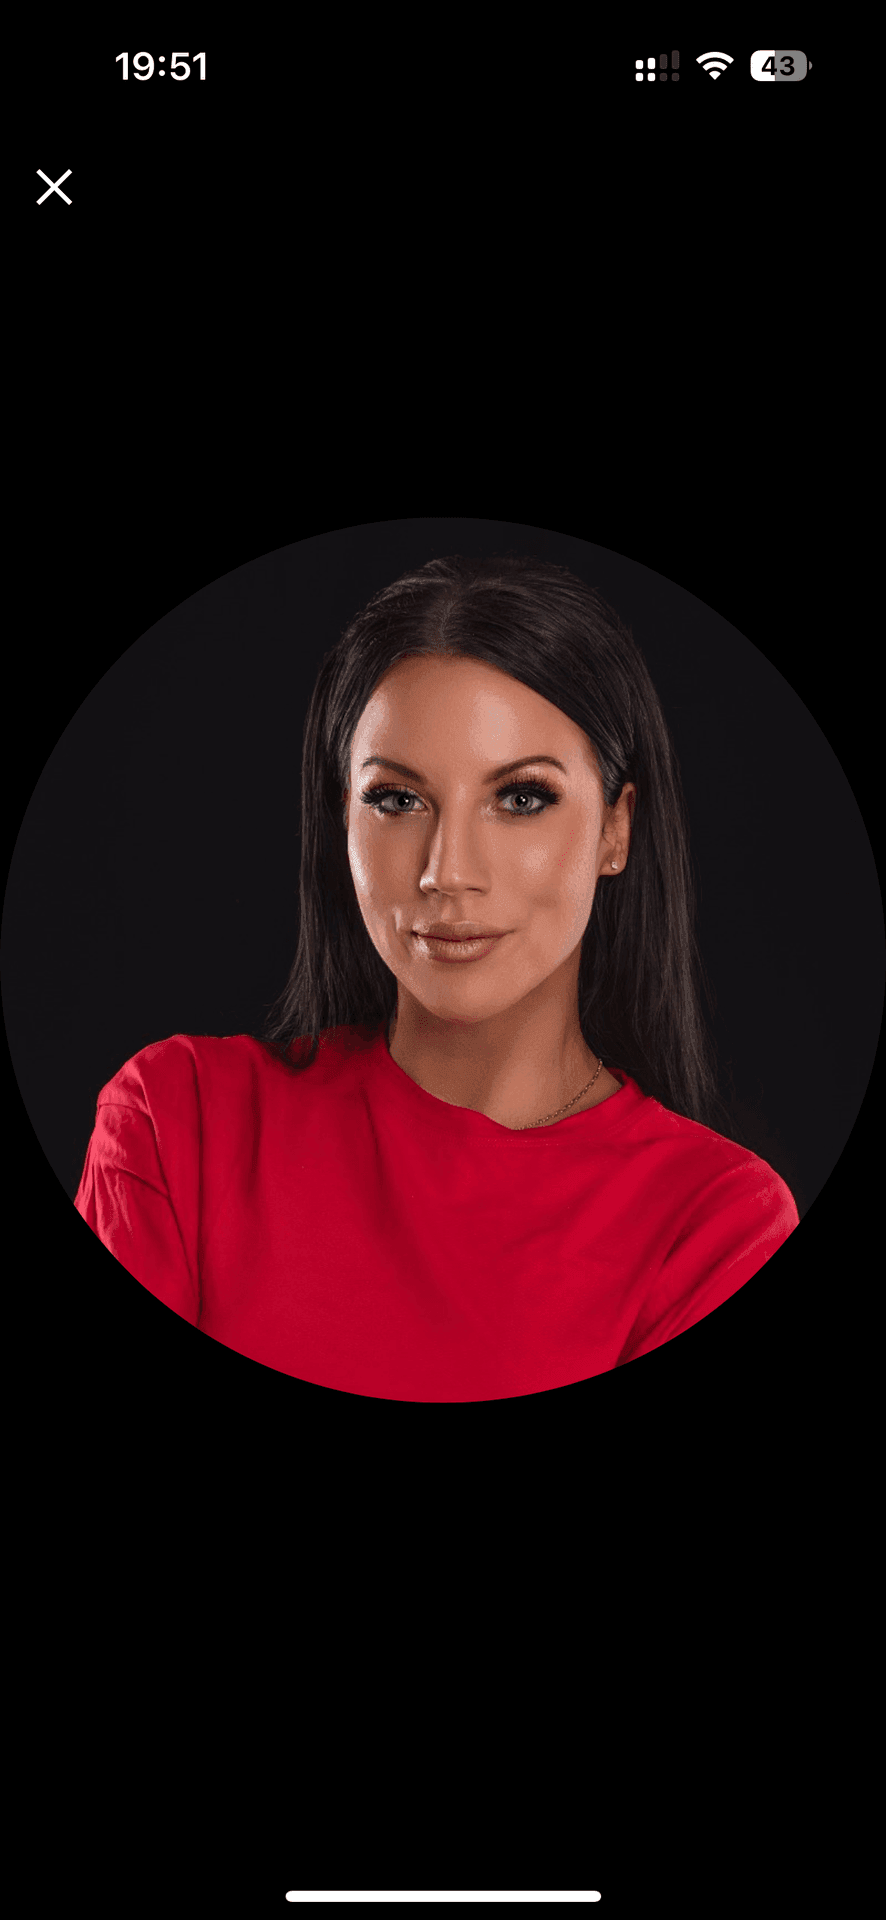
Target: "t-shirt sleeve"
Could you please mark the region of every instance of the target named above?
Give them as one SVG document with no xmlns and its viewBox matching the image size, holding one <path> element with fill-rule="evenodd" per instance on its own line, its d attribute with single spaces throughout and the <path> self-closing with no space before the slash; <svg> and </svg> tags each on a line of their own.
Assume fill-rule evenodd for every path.
<svg viewBox="0 0 886 1920">
<path fill-rule="evenodd" d="M 186 1085 L 167 1089 L 167 1108 L 180 1096 L 165 1125 L 158 1124 L 155 1103 L 147 1092 L 135 1058 L 99 1093 L 95 1121 L 74 1203 L 82 1218 L 120 1264 L 155 1296 L 195 1326 L 199 1324 L 200 1298 L 197 1246 L 196 1192 L 198 1188 L 195 1139 L 187 1117 Z M 188 1081 L 186 1062 L 177 1062 L 177 1077 Z"/>
<path fill-rule="evenodd" d="M 747 1161 L 724 1172 L 699 1196 L 644 1300 L 617 1364 L 622 1364 L 653 1350 L 696 1324 L 731 1297 L 767 1263 L 800 1222 L 793 1193 L 776 1171 L 756 1156 L 749 1156 Z"/>
</svg>

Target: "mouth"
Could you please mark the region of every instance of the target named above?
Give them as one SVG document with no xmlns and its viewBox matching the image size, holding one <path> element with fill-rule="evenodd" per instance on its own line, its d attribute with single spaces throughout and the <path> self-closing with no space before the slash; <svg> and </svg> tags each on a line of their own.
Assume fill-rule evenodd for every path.
<svg viewBox="0 0 886 1920">
<path fill-rule="evenodd" d="M 442 963 L 480 959 L 493 951 L 506 936 L 505 934 L 457 940 L 413 933 L 412 937 L 420 954 L 425 958 Z"/>
</svg>

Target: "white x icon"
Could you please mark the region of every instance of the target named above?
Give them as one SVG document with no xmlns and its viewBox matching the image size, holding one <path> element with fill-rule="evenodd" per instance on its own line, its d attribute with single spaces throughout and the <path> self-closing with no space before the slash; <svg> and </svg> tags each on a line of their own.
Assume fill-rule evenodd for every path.
<svg viewBox="0 0 886 1920">
<path fill-rule="evenodd" d="M 68 170 L 60 176 L 58 181 L 54 182 L 50 181 L 48 176 L 40 169 L 36 169 L 41 178 L 48 182 L 48 191 L 38 198 L 37 205 L 42 204 L 51 192 L 55 191 L 68 205 L 72 204 L 69 197 L 60 192 L 60 183 L 69 176 L 72 170 Z"/>
</svg>

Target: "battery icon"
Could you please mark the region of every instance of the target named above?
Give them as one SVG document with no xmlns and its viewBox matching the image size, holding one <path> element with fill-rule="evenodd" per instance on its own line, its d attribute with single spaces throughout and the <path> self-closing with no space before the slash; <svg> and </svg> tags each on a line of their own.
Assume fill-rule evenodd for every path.
<svg viewBox="0 0 886 1920">
<path fill-rule="evenodd" d="M 752 55 L 750 65 L 751 76 L 755 81 L 766 82 L 774 81 L 791 82 L 802 80 L 811 69 L 812 63 L 808 61 L 804 52 L 795 50 L 757 50 Z"/>
</svg>

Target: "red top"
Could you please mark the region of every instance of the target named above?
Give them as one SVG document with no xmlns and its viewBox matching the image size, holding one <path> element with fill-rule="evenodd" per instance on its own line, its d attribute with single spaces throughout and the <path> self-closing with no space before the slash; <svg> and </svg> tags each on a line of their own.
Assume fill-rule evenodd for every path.
<svg viewBox="0 0 886 1920">
<path fill-rule="evenodd" d="M 596 1107 L 523 1132 L 432 1096 L 393 1062 L 382 1023 L 325 1030 L 315 1064 L 293 1075 L 249 1036 L 176 1035 L 141 1049 L 103 1086 L 74 1206 L 120 1264 L 163 1303 L 217 1341 L 280 1372 L 354 1394 L 414 1401 L 471 1401 L 525 1395 L 585 1379 L 647 1353 L 705 1317 L 756 1274 L 800 1222 L 792 1191 L 766 1162 L 710 1129 L 665 1108 L 617 1068 L 621 1089 Z"/>
</svg>

